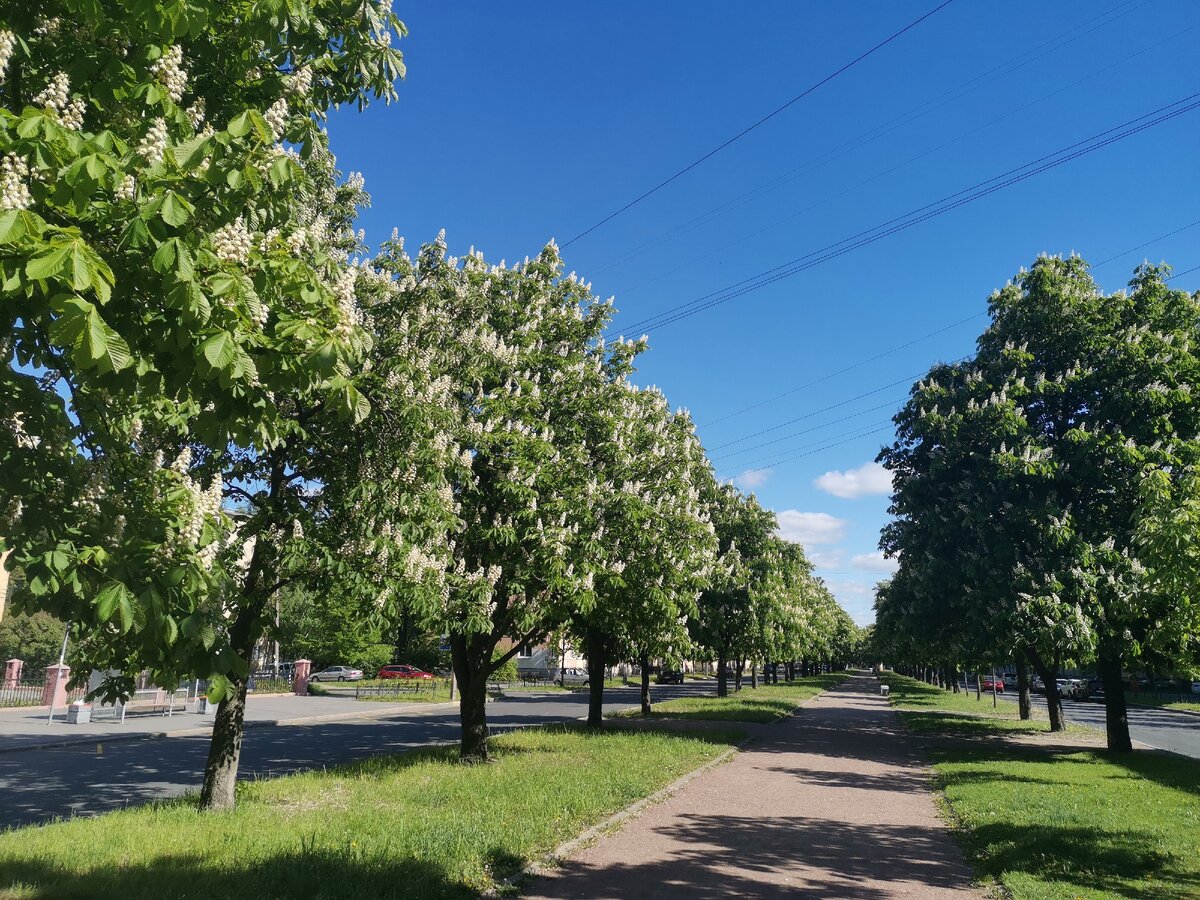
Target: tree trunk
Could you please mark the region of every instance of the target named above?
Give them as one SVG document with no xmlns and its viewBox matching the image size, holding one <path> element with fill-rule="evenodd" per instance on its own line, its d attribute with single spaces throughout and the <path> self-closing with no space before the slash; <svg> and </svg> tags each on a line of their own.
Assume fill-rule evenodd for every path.
<svg viewBox="0 0 1200 900">
<path fill-rule="evenodd" d="M 724 652 L 719 652 L 717 662 L 718 666 L 717 677 L 717 697 L 726 697 L 728 693 L 727 675 L 726 666 L 726 658 Z"/>
<path fill-rule="evenodd" d="M 487 680 L 492 647 L 487 639 L 479 635 L 468 638 L 454 634 L 451 638 L 452 662 L 460 696 L 460 760 L 469 763 L 486 762 L 489 757 L 487 741 L 489 732 L 486 720 Z"/>
<path fill-rule="evenodd" d="M 244 718 L 248 679 L 231 679 L 231 691 L 219 704 L 215 718 L 200 800 L 200 808 L 207 810 L 228 810 L 235 806 L 237 775 L 244 732 Z"/>
<path fill-rule="evenodd" d="M 978 671 L 976 671 L 976 700 L 981 702 L 981 682 L 980 675 Z"/>
<path fill-rule="evenodd" d="M 739 692 L 742 688 L 742 682 L 745 665 L 745 659 L 739 659 L 736 671 L 735 672 L 735 691 Z"/>
<path fill-rule="evenodd" d="M 588 628 L 586 632 L 585 641 L 589 682 L 589 703 L 587 725 L 598 729 L 603 727 L 603 701 L 605 665 L 603 638 L 596 629 Z"/>
<path fill-rule="evenodd" d="M 644 655 L 640 658 L 641 666 L 641 709 L 643 716 L 649 716 L 651 713 L 651 695 L 649 665 L 649 658 Z"/>
<path fill-rule="evenodd" d="M 757 689 L 757 667 L 755 661 L 751 659 L 750 663 L 751 685 L 752 689 Z"/>
<path fill-rule="evenodd" d="M 1016 662 L 1017 670 L 1017 686 L 1019 715 L 1021 720 L 1030 720 L 1032 712 L 1032 698 L 1028 668 L 1028 663 L 1022 655 L 1018 653 Z"/>
<path fill-rule="evenodd" d="M 1131 752 L 1133 748 L 1129 731 L 1129 727 L 1122 675 L 1122 658 L 1120 650 L 1106 643 L 1099 648 L 1098 667 L 1104 689 L 1106 718 L 1107 746 L 1110 751 L 1121 752 Z"/>
<path fill-rule="evenodd" d="M 1060 732 L 1066 730 L 1066 721 L 1061 699 L 1057 684 L 1058 663 L 1048 664 L 1034 650 L 1027 648 L 1025 652 L 1030 662 L 1043 682 L 1045 688 L 1050 727 L 1050 732 Z"/>
</svg>

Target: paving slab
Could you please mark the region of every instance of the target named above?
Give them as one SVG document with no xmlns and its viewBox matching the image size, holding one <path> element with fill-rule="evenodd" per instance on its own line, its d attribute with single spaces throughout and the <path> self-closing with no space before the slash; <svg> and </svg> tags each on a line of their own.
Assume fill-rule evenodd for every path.
<svg viewBox="0 0 1200 900">
<path fill-rule="evenodd" d="M 929 771 L 915 739 L 903 728 L 898 715 L 878 693 L 878 683 L 873 676 L 856 675 L 778 724 L 755 730 L 756 740 L 727 763 L 690 782 L 677 793 L 528 884 L 522 896 L 542 900 L 599 900 L 755 898 L 836 898 L 840 900 L 878 900 L 897 897 L 942 899 L 982 897 L 946 823 L 939 817 L 930 788 Z"/>
</svg>

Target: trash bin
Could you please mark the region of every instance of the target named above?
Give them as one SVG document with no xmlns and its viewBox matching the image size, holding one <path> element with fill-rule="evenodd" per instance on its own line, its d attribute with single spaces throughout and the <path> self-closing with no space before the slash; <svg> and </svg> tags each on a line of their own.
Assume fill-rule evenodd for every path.
<svg viewBox="0 0 1200 900">
<path fill-rule="evenodd" d="M 207 697 L 203 695 L 199 697 L 197 711 L 201 715 L 214 715 L 216 710 L 217 704 L 210 701 Z"/>
<path fill-rule="evenodd" d="M 82 700 L 78 700 L 73 703 L 69 704 L 67 710 L 67 720 L 68 724 L 85 724 L 90 723 L 92 712 L 92 704 L 86 702 Z"/>
<path fill-rule="evenodd" d="M 884 697 L 889 697 L 890 688 L 888 684 L 884 684 L 880 686 L 880 695 Z"/>
</svg>

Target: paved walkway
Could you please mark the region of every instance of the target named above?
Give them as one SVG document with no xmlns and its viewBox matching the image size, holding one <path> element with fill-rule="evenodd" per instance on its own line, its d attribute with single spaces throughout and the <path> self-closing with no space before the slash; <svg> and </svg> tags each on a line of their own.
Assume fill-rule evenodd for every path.
<svg viewBox="0 0 1200 900">
<path fill-rule="evenodd" d="M 928 773 L 912 737 L 900 729 L 899 717 L 878 694 L 878 681 L 861 674 L 807 705 L 793 719 L 761 729 L 756 740 L 728 763 L 692 781 L 678 792 L 528 886 L 524 897 L 603 900 L 807 897 L 867 900 L 886 898 L 977 898 L 983 895 L 971 885 L 971 875 L 946 825 L 938 817 L 928 783 Z"/>
</svg>

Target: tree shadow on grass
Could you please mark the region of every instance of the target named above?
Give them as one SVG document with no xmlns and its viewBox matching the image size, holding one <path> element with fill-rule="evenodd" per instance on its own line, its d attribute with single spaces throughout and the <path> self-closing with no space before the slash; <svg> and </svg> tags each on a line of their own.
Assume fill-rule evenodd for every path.
<svg viewBox="0 0 1200 900">
<path fill-rule="evenodd" d="M 1164 752 L 1136 750 L 1128 753 L 1101 751 L 1098 755 L 1103 759 L 1124 768 L 1131 773 L 1129 777 L 1145 779 L 1165 787 L 1185 792 L 1195 796 L 1200 796 L 1200 762 Z"/>
<path fill-rule="evenodd" d="M 1186 869 L 1175 859 L 1157 849 L 1156 841 L 1150 836 L 1099 828 L 1029 825 L 1014 826 L 1010 823 L 982 824 L 963 836 L 965 846 L 975 859 L 978 873 L 998 881 L 1005 875 L 1020 873 L 1048 884 L 1058 882 L 1068 885 L 1085 887 L 1118 897 L 1141 898 L 1149 896 L 1146 880 L 1153 880 L 1153 896 L 1162 900 L 1194 898 L 1200 894 L 1200 878 L 1194 868 Z"/>
<path fill-rule="evenodd" d="M 25 860 L 0 862 L 0 896 L 12 895 L 28 900 L 189 900 L 195 898 L 206 900 L 268 900 L 303 897 L 313 900 L 344 900 L 348 898 L 369 898 L 381 900 L 456 900 L 478 896 L 477 892 L 451 876 L 443 867 L 428 861 L 379 855 L 364 858 L 348 846 L 345 852 L 321 849 L 300 851 L 219 868 L 205 864 L 198 858 L 203 848 L 197 848 L 197 857 L 162 856 L 147 864 L 96 868 L 81 872 L 67 872 L 56 866 Z"/>
</svg>

